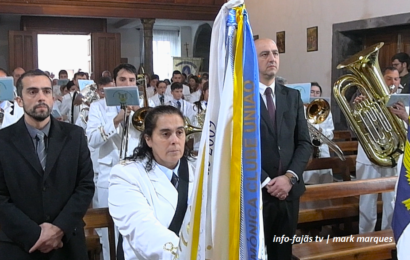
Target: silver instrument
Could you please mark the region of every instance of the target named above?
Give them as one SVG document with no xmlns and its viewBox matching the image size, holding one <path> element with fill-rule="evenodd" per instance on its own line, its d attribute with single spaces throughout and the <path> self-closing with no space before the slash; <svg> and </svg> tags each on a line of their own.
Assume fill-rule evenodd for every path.
<svg viewBox="0 0 410 260">
<path fill-rule="evenodd" d="M 93 84 L 87 85 L 83 90 L 79 92 L 78 97 L 81 98 L 83 104 L 81 105 L 83 106 L 80 110 L 79 116 L 83 122 L 83 123 L 87 124 L 88 118 L 89 109 L 89 105 L 93 102 L 100 99 L 100 98 L 97 92 L 97 84 Z"/>
</svg>

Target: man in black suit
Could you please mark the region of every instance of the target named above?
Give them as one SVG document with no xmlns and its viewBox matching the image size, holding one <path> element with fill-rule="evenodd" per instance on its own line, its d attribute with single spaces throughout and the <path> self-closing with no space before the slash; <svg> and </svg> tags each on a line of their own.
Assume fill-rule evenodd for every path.
<svg viewBox="0 0 410 260">
<path fill-rule="evenodd" d="M 268 259 L 286 260 L 291 259 L 292 239 L 295 233 L 298 219 L 299 205 L 299 198 L 305 190 L 302 174 L 312 152 L 311 144 L 302 102 L 299 91 L 288 88 L 276 82 L 275 77 L 279 68 L 279 53 L 276 43 L 269 39 L 260 39 L 255 41 L 259 70 L 259 85 L 261 101 L 261 120 L 260 124 L 262 151 L 261 149 L 262 163 L 262 174 L 261 178 L 262 186 L 265 242 L 267 247 Z M 286 244 L 286 237 L 291 240 Z"/>
<path fill-rule="evenodd" d="M 50 116 L 53 105 L 52 84 L 48 76 L 40 70 L 25 72 L 17 82 L 17 102 L 24 110 L 24 116 L 16 123 L 0 131 L 0 258 L 25 260 L 38 259 L 62 260 L 66 259 L 87 260 L 83 218 L 90 203 L 94 192 L 93 173 L 87 142 L 82 129 L 76 126 L 58 121 Z"/>
</svg>

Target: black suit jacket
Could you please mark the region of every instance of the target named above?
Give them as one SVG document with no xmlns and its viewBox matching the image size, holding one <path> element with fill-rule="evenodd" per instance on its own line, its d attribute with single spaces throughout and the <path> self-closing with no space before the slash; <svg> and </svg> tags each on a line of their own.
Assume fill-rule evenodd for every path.
<svg viewBox="0 0 410 260">
<path fill-rule="evenodd" d="M 48 140 L 47 158 L 45 171 L 44 172 L 36 154 L 32 140 L 22 117 L 18 122 L 0 131 L 0 256 L 7 256 L 11 259 L 87 259 L 84 232 L 84 223 L 82 219 L 85 214 L 94 193 L 93 171 L 86 139 L 82 128 L 58 121 L 52 118 Z M 29 249 L 35 244 L 40 235 L 41 229 L 38 225 L 45 222 L 50 223 L 59 227 L 64 233 L 63 241 L 64 245 L 62 249 L 54 250 L 48 254 L 43 254 L 38 251 L 28 255 Z"/>
<path fill-rule="evenodd" d="M 268 177 L 273 178 L 279 175 L 285 174 L 287 170 L 291 170 L 297 174 L 299 178 L 299 182 L 293 186 L 287 199 L 297 199 L 304 193 L 305 187 L 302 175 L 310 156 L 312 152 L 312 148 L 307 124 L 304 113 L 303 103 L 301 99 L 299 91 L 285 87 L 276 82 L 275 86 L 276 122 L 276 129 L 274 129 L 265 104 L 261 96 L 261 119 L 260 124 L 261 138 L 262 174 L 261 179 L 262 183 Z M 278 174 L 274 166 L 275 154 L 280 154 L 281 170 Z M 273 145 L 275 139 L 278 146 Z"/>
</svg>

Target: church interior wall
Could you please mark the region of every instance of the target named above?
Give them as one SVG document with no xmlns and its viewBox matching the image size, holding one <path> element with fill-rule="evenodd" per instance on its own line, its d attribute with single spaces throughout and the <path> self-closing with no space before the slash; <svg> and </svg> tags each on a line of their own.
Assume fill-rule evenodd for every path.
<svg viewBox="0 0 410 260">
<path fill-rule="evenodd" d="M 141 62 L 141 55 L 143 58 L 143 53 L 141 52 L 143 32 L 142 29 L 134 28 L 115 28 L 112 24 L 107 26 L 107 32 L 112 33 L 121 33 L 121 58 L 128 58 L 128 62 L 138 67 Z M 8 33 L 11 29 L 16 31 L 20 30 L 20 21 L 17 15 L 15 19 L 11 18 L 14 16 L 7 16 L 7 19 L 1 19 L 0 22 L 0 39 L 0 68 L 8 69 L 8 63 L 9 59 L 8 54 Z M 192 57 L 192 53 L 195 33 L 198 27 L 196 24 L 192 26 L 174 26 L 170 27 L 164 26 L 154 26 L 154 29 L 169 30 L 179 30 L 181 39 L 181 55 L 186 58 L 186 50 L 184 44 L 188 43 L 189 56 Z"/>
<path fill-rule="evenodd" d="M 348 22 L 398 14 L 410 13 L 410 5 L 406 5 L 405 1 L 399 0 L 384 1 L 380 0 L 365 0 L 361 1 L 353 0 L 334 0 L 330 1 L 312 0 L 306 0 L 302 1 L 298 0 L 279 1 L 263 0 L 246 0 L 246 6 L 248 11 L 254 36 L 259 34 L 259 38 L 270 38 L 276 40 L 276 32 L 285 31 L 285 53 L 280 53 L 280 67 L 278 75 L 287 79 L 289 83 L 298 83 L 316 81 L 323 87 L 323 96 L 330 97 L 332 82 L 331 83 L 332 60 L 332 48 L 333 24 Z M 318 51 L 307 52 L 307 28 L 318 26 Z M 379 25 L 383 28 L 383 23 Z"/>
<path fill-rule="evenodd" d="M 180 34 L 181 38 L 181 57 L 187 57 L 192 57 L 193 49 L 192 34 L 192 30 L 191 26 L 181 26 Z M 188 56 L 187 55 L 187 48 L 188 50 Z M 188 44 L 187 46 L 185 45 Z"/>
<path fill-rule="evenodd" d="M 144 56 L 141 50 L 143 39 L 142 40 L 143 30 L 139 30 L 135 28 L 117 29 L 111 26 L 107 26 L 107 32 L 112 33 L 121 33 L 121 58 L 128 58 L 128 63 L 132 64 L 138 68 L 140 64 L 141 60 L 141 56 Z"/>
</svg>

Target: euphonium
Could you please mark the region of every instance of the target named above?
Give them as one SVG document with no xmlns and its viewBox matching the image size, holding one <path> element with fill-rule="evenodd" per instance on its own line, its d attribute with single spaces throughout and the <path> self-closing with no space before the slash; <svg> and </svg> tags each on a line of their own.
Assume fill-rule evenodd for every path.
<svg viewBox="0 0 410 260">
<path fill-rule="evenodd" d="M 206 111 L 206 109 L 202 109 L 201 112 L 195 114 L 195 117 L 194 115 L 192 125 L 194 125 L 194 126 L 202 129 L 205 121 Z"/>
<path fill-rule="evenodd" d="M 144 73 L 144 70 L 141 66 L 137 77 L 137 83 L 138 81 L 142 85 L 144 89 L 143 94 L 143 107 L 142 107 L 135 112 L 132 117 L 132 124 L 138 131 L 142 132 L 144 129 L 144 121 L 147 114 L 147 113 L 153 108 L 149 107 L 147 92 L 147 84 Z"/>
<path fill-rule="evenodd" d="M 341 109 L 351 126 L 370 161 L 380 166 L 391 167 L 395 166 L 399 157 L 403 152 L 406 139 L 406 132 L 402 123 L 396 116 L 392 115 L 390 111 L 385 106 L 389 98 L 389 90 L 384 81 L 379 66 L 378 59 L 379 49 L 385 44 L 381 42 L 370 47 L 358 53 L 337 66 L 338 69 L 346 68 L 354 74 L 343 75 L 334 85 L 334 96 Z M 367 98 L 358 104 L 355 104 L 351 107 L 346 97 L 346 92 L 352 87 L 357 87 L 360 93 Z"/>
<path fill-rule="evenodd" d="M 315 99 L 307 106 L 306 110 L 306 114 L 309 132 L 311 136 L 311 142 L 313 146 L 318 147 L 323 144 L 327 144 L 329 148 L 333 150 L 342 161 L 346 161 L 342 150 L 334 142 L 329 139 L 317 129 L 313 124 L 319 124 L 324 122 L 329 115 L 330 111 L 330 106 L 328 102 L 324 99 Z"/>
<path fill-rule="evenodd" d="M 87 85 L 83 90 L 81 90 L 78 96 L 81 97 L 82 103 L 86 105 L 81 108 L 79 115 L 84 124 L 87 124 L 88 118 L 89 109 L 89 105 L 94 101 L 99 100 L 100 98 L 97 92 L 96 93 L 98 86 L 94 82 L 94 84 Z"/>
<path fill-rule="evenodd" d="M 202 132 L 202 127 L 197 127 L 192 125 L 188 117 L 184 117 L 184 125 L 185 135 L 188 136 L 195 133 L 199 133 Z"/>
</svg>

